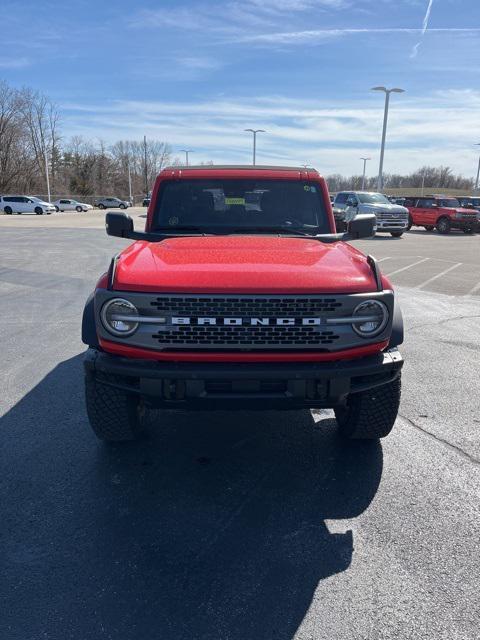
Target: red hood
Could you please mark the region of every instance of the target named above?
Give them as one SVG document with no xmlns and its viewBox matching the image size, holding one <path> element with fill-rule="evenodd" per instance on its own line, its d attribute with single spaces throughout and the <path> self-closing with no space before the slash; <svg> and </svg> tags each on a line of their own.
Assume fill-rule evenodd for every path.
<svg viewBox="0 0 480 640">
<path fill-rule="evenodd" d="M 324 244 L 319 241 L 299 238 L 244 236 L 216 236 L 210 237 L 199 237 L 171 238 L 158 243 L 139 241 L 135 242 L 121 253 L 117 262 L 114 285 L 117 290 L 190 293 L 346 293 L 371 292 L 376 290 L 375 280 L 363 254 L 351 246 L 342 242 Z"/>
</svg>

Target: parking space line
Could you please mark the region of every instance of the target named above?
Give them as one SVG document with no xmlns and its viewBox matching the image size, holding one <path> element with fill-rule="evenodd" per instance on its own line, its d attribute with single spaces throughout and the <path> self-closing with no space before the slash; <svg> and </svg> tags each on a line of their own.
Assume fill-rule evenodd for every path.
<svg viewBox="0 0 480 640">
<path fill-rule="evenodd" d="M 411 264 L 396 270 L 385 275 L 388 277 L 397 274 L 429 260 L 431 259 L 429 258 L 424 258 Z"/>
<path fill-rule="evenodd" d="M 420 289 L 424 287 L 434 281 L 443 276 L 462 265 L 462 263 L 455 263 L 455 264 L 441 272 L 430 278 L 416 287 L 414 288 L 419 289 Z"/>
<path fill-rule="evenodd" d="M 479 282 L 466 294 L 468 295 L 472 295 L 476 293 L 478 291 L 480 291 L 480 282 Z"/>
<path fill-rule="evenodd" d="M 384 261 L 387 260 L 391 259 L 391 257 L 384 257 L 377 260 L 378 264 L 379 263 Z"/>
</svg>

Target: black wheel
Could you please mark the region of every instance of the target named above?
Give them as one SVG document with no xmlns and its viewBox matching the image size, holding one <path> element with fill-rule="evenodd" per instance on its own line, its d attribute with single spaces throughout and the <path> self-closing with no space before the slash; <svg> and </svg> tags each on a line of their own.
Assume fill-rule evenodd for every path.
<svg viewBox="0 0 480 640">
<path fill-rule="evenodd" d="M 471 234 L 473 233 L 473 229 L 469 228 L 470 229 L 463 229 L 463 232 L 466 234 Z"/>
<path fill-rule="evenodd" d="M 122 390 L 86 377 L 85 382 L 85 392 L 87 413 L 91 427 L 99 439 L 112 442 L 133 440 L 139 437 L 141 430 L 141 424 L 139 408 L 139 402 L 137 397 Z"/>
<path fill-rule="evenodd" d="M 58 206 L 55 205 L 55 209 L 57 213 L 60 211 Z"/>
<path fill-rule="evenodd" d="M 401 392 L 401 379 L 400 375 L 394 381 L 367 391 L 352 394 L 348 397 L 346 407 L 336 408 L 335 413 L 341 436 L 349 439 L 376 439 L 386 437 L 393 428 L 399 407 Z"/>
<path fill-rule="evenodd" d="M 76 209 L 77 212 L 82 212 L 82 210 L 83 210 L 81 206 L 77 206 Z"/>
<path fill-rule="evenodd" d="M 10 206 L 6 206 L 4 209 L 5 214 L 10 215 L 12 215 L 13 211 L 11 207 Z"/>
<path fill-rule="evenodd" d="M 403 235 L 403 231 L 394 231 L 396 232 L 391 232 L 392 237 L 398 238 L 402 236 Z"/>
<path fill-rule="evenodd" d="M 441 234 L 447 234 L 450 232 L 451 228 L 451 224 L 449 219 L 444 217 L 439 219 L 436 226 L 438 232 Z"/>
<path fill-rule="evenodd" d="M 42 215 L 43 213 L 43 211 L 41 207 L 35 207 L 34 212 L 35 210 L 36 215 Z"/>
<path fill-rule="evenodd" d="M 434 226 L 432 225 L 426 225 L 425 228 L 426 231 L 432 231 L 434 230 Z"/>
<path fill-rule="evenodd" d="M 408 231 L 411 230 L 412 226 L 413 226 L 413 220 L 411 216 L 409 214 L 407 229 Z"/>
<path fill-rule="evenodd" d="M 122 209 L 126 209 L 125 203 L 124 205 L 123 203 L 119 205 L 119 208 Z"/>
<path fill-rule="evenodd" d="M 104 205 L 101 203 L 98 205 L 99 209 L 103 210 L 105 209 L 105 205 Z"/>
</svg>

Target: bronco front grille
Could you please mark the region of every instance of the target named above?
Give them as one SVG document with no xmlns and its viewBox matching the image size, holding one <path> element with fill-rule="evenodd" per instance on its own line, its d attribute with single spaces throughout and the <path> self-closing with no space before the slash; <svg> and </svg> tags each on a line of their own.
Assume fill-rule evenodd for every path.
<svg viewBox="0 0 480 640">
<path fill-rule="evenodd" d="M 344 303 L 333 297 L 318 298 L 300 297 L 224 297 L 182 297 L 178 296 L 172 297 L 157 297 L 157 298 L 150 303 L 157 310 L 162 313 L 169 313 L 173 315 L 179 315 L 236 317 L 240 316 L 295 317 L 315 316 L 321 314 L 338 312 Z"/>
<path fill-rule="evenodd" d="M 202 352 L 296 352 L 314 351 L 323 352 L 344 350 L 384 339 L 390 329 L 390 324 L 386 326 L 383 333 L 370 340 L 359 336 L 348 321 L 361 301 L 370 298 L 381 299 L 391 311 L 393 295 L 390 291 L 359 294 L 254 295 L 230 294 L 191 294 L 124 292 L 120 295 L 133 303 L 142 319 L 134 333 L 122 339 L 122 343 L 133 347 L 175 352 L 189 351 Z M 120 293 L 98 290 L 96 294 L 96 308 L 100 310 L 105 301 Z M 104 341 L 113 339 L 98 317 L 97 328 Z"/>
<path fill-rule="evenodd" d="M 194 345 L 210 345 L 214 348 L 225 347 L 242 347 L 253 346 L 257 347 L 290 346 L 295 348 L 318 346 L 334 344 L 341 337 L 333 331 L 326 330 L 320 331 L 314 327 L 294 326 L 289 327 L 279 326 L 262 327 L 232 326 L 227 327 L 221 326 L 180 326 L 174 330 L 160 331 L 152 335 L 152 338 L 163 346 Z"/>
</svg>

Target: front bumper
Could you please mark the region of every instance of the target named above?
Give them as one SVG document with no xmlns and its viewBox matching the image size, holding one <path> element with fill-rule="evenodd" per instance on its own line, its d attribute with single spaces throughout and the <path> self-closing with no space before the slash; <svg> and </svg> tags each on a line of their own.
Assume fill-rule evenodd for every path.
<svg viewBox="0 0 480 640">
<path fill-rule="evenodd" d="M 382 221 L 377 219 L 377 232 L 392 232 L 407 231 L 408 225 L 408 219 L 395 221 L 395 220 Z"/>
<path fill-rule="evenodd" d="M 155 407 L 201 409 L 275 409 L 330 408 L 343 405 L 348 395 L 386 384 L 397 378 L 403 365 L 403 360 L 398 350 L 395 348 L 375 355 L 348 361 L 323 362 L 265 363 L 189 363 L 150 361 L 113 356 L 94 349 L 88 349 L 84 363 L 86 376 L 97 381 L 141 396 L 148 405 Z"/>
<path fill-rule="evenodd" d="M 473 230 L 478 232 L 480 229 L 480 222 L 476 218 L 466 219 L 461 219 L 451 218 L 450 221 L 452 229 L 467 230 Z"/>
</svg>

